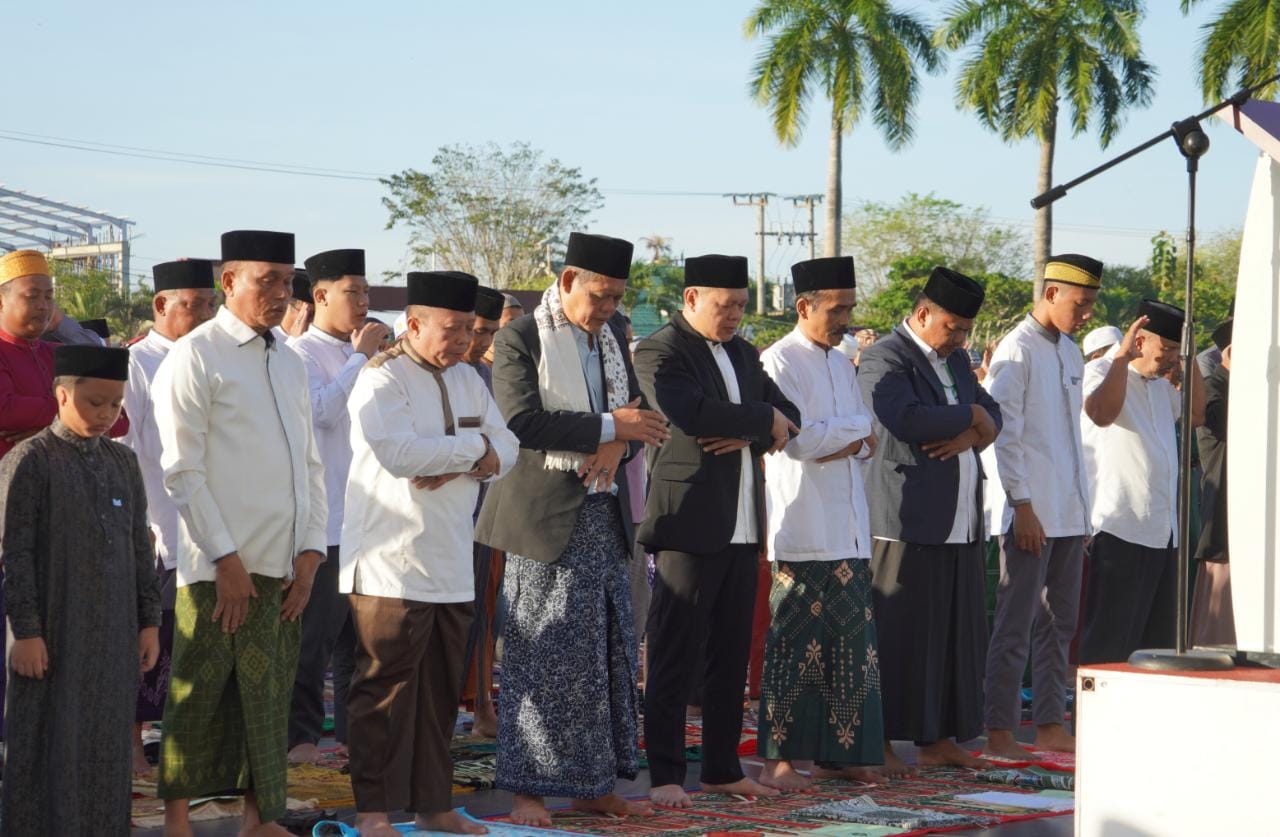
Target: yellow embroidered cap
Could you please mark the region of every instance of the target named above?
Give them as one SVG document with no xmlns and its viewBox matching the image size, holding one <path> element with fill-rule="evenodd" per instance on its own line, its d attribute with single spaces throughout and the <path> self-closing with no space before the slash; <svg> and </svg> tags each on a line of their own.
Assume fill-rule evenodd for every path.
<svg viewBox="0 0 1280 837">
<path fill-rule="evenodd" d="M 1103 263 L 1089 257 L 1076 254 L 1063 254 L 1050 257 L 1045 266 L 1044 280 L 1096 289 L 1100 288 L 1103 271 Z"/>
<path fill-rule="evenodd" d="M 50 272 L 46 258 L 42 253 L 32 250 L 17 250 L 0 257 L 0 285 L 17 278 L 30 275 L 40 275 L 49 276 Z"/>
</svg>

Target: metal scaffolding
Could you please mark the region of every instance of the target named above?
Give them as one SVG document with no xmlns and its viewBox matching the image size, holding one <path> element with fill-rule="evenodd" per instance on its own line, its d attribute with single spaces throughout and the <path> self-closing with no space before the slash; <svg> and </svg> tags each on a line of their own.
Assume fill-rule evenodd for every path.
<svg viewBox="0 0 1280 837">
<path fill-rule="evenodd" d="M 50 258 L 70 262 L 78 269 L 92 268 L 106 270 L 115 274 L 118 285 L 124 294 L 129 294 L 129 228 L 135 223 L 128 219 L 7 188 L 0 183 L 0 253 L 27 248 L 44 250 Z"/>
</svg>

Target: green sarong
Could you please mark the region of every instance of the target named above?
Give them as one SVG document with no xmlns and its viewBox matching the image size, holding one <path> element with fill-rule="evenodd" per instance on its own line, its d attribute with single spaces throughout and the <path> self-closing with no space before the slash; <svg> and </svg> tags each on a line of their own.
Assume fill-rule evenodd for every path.
<svg viewBox="0 0 1280 837">
<path fill-rule="evenodd" d="M 871 575 L 868 561 L 851 559 L 839 561 L 775 562 L 770 599 L 772 622 L 767 636 L 762 681 L 757 753 L 768 760 L 812 760 L 824 767 L 883 764 L 883 719 L 875 629 L 871 601 Z"/>
<path fill-rule="evenodd" d="M 299 651 L 300 623 L 280 620 L 283 579 L 251 575 L 258 597 L 251 599 L 246 621 L 234 634 L 226 634 L 212 619 L 217 600 L 214 582 L 201 582 L 177 589 L 173 654 L 168 697 L 164 711 L 158 794 L 161 799 L 186 799 L 234 791 L 253 790 L 263 822 L 271 822 L 286 814 L 287 722 Z"/>
</svg>

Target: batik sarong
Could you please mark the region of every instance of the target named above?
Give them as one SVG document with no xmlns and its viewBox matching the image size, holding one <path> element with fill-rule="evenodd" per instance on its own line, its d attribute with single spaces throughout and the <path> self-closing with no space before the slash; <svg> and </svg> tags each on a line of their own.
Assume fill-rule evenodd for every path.
<svg viewBox="0 0 1280 837">
<path fill-rule="evenodd" d="M 224 633 L 220 623 L 211 620 L 217 600 L 214 582 L 201 582 L 177 589 L 174 650 L 164 721 L 158 794 L 161 799 L 185 799 L 234 790 L 253 790 L 262 819 L 268 823 L 286 814 L 287 728 L 289 707 L 299 651 L 301 622 L 280 620 L 283 580 L 251 575 L 258 597 L 250 599 L 247 620 L 232 634 Z"/>
<path fill-rule="evenodd" d="M 871 599 L 871 575 L 867 560 L 854 559 L 838 561 L 776 562 L 770 598 L 772 621 L 767 637 L 762 684 L 757 752 L 766 759 L 812 760 L 824 766 L 883 764 L 883 726 L 879 667 Z"/>
<path fill-rule="evenodd" d="M 504 643 L 495 787 L 520 794 L 592 799 L 612 792 L 616 778 L 634 778 L 638 771 L 636 671 L 636 646 L 630 596 L 628 558 L 631 546 L 625 541 L 617 500 L 608 494 L 587 497 L 564 553 L 556 563 L 544 563 L 509 554 L 503 587 L 508 609 L 503 635 Z"/>
</svg>

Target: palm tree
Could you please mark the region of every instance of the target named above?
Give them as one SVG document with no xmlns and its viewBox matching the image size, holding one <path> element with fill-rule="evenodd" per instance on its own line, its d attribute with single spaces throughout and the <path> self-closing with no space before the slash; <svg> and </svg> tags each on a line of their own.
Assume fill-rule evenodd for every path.
<svg viewBox="0 0 1280 837">
<path fill-rule="evenodd" d="M 1069 105 L 1072 135 L 1080 135 L 1095 123 L 1102 148 L 1115 139 L 1125 107 L 1150 104 L 1155 69 L 1143 59 L 1137 30 L 1145 9 L 1141 0 L 962 0 L 954 4 L 936 35 L 937 44 L 956 51 L 973 42 L 974 46 L 957 80 L 957 104 L 976 113 L 982 124 L 1009 143 L 1034 135 L 1041 144 L 1037 184 L 1040 193 L 1051 188 L 1060 106 L 1064 98 Z M 1039 298 L 1044 266 L 1052 247 L 1052 209 L 1047 206 L 1037 211 L 1033 234 L 1035 293 Z"/>
<path fill-rule="evenodd" d="M 1280 0 L 1230 0 L 1215 19 L 1202 27 L 1203 34 L 1198 53 L 1203 99 L 1209 104 L 1223 99 L 1233 90 L 1255 84 L 1275 74 L 1280 63 Z M 1182 0 L 1182 10 L 1184 15 L 1201 0 Z M 1275 96 L 1276 88 L 1274 84 L 1256 94 L 1269 98 Z"/>
<path fill-rule="evenodd" d="M 650 262 L 655 263 L 663 263 L 670 260 L 673 240 L 671 237 L 654 234 L 640 239 L 641 243 L 650 251 Z"/>
<path fill-rule="evenodd" d="M 899 149 L 912 139 L 914 107 L 918 94 L 917 60 L 931 73 L 943 65 L 925 24 L 912 14 L 896 11 L 889 0 L 762 0 L 743 25 L 748 38 L 768 38 L 753 67 L 749 89 L 755 99 L 770 110 L 775 134 L 782 143 L 794 147 L 799 141 L 812 97 L 818 91 L 831 102 L 829 151 L 825 207 L 824 256 L 840 255 L 842 140 L 868 112 L 892 149 Z"/>
</svg>

